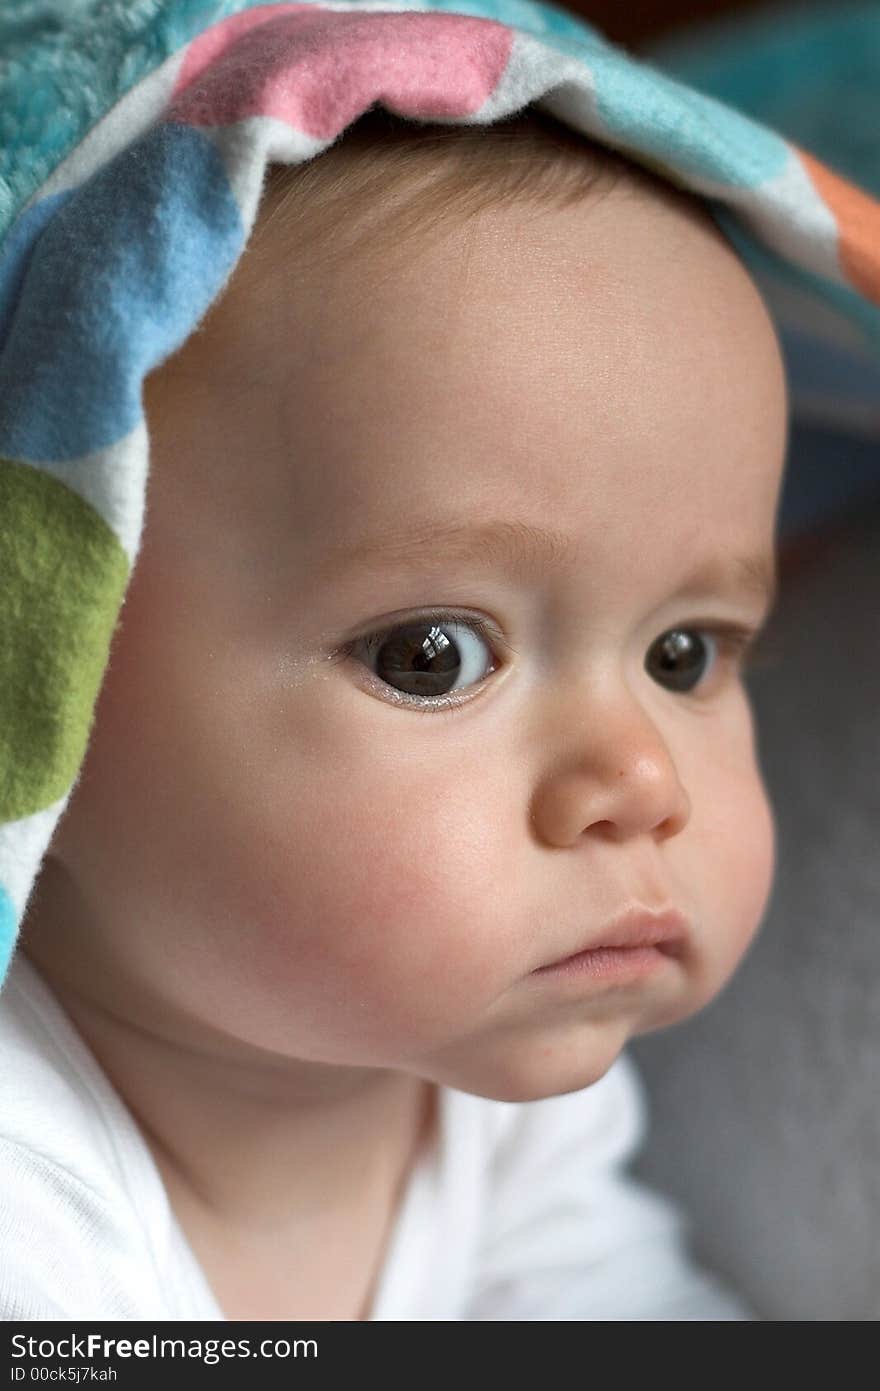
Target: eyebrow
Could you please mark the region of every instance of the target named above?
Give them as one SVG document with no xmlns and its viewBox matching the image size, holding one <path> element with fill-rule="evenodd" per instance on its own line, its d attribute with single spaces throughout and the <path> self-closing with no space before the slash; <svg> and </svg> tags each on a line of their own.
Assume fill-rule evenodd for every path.
<svg viewBox="0 0 880 1391">
<path fill-rule="evenodd" d="M 441 546 L 443 565 L 466 563 L 484 568 L 504 568 L 517 575 L 562 568 L 571 557 L 575 541 L 565 534 L 521 521 L 507 520 L 469 523 L 418 520 L 408 525 L 404 536 L 398 529 L 348 545 L 331 546 L 325 554 L 327 571 L 337 576 L 342 570 L 356 569 L 377 572 L 399 568 L 436 568 L 438 561 L 431 548 Z M 689 575 L 678 594 L 718 588 L 729 589 L 765 600 L 769 612 L 779 595 L 775 554 L 763 552 L 751 555 L 713 555 Z"/>
</svg>

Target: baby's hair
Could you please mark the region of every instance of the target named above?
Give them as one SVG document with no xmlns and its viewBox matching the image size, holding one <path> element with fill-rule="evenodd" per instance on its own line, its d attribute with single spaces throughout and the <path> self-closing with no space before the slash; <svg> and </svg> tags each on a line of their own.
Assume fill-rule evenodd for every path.
<svg viewBox="0 0 880 1391">
<path fill-rule="evenodd" d="M 529 202 L 561 210 L 589 197 L 595 200 L 621 185 L 669 200 L 677 195 L 668 182 L 612 150 L 572 130 L 535 106 L 489 125 L 423 123 L 405 119 L 377 106 L 370 108 L 321 154 L 298 165 L 273 164 L 268 167 L 259 213 L 248 248 L 248 259 L 259 271 L 263 258 L 263 236 L 267 227 L 279 221 L 300 256 L 327 264 L 375 246 L 377 260 L 411 234 L 431 231 L 456 218 L 474 216 L 489 208 Z"/>
</svg>

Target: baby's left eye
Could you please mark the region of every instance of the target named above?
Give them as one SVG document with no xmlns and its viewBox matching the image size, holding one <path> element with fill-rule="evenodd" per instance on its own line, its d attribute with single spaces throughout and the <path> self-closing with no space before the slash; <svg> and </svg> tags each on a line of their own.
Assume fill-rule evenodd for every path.
<svg viewBox="0 0 880 1391">
<path fill-rule="evenodd" d="M 659 683 L 676 692 L 685 693 L 692 691 L 704 678 L 709 662 L 714 667 L 719 659 L 719 650 L 736 658 L 744 652 L 751 635 L 735 628 L 714 633 L 705 628 L 690 627 L 672 629 L 660 635 L 651 645 L 645 659 L 645 668 Z"/>
</svg>

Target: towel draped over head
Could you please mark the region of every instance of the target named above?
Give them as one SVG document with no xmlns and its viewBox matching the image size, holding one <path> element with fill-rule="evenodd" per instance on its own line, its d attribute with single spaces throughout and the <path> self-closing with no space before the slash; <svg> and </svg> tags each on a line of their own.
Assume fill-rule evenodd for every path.
<svg viewBox="0 0 880 1391">
<path fill-rule="evenodd" d="M 859 369 L 874 372 L 880 355 L 880 202 L 788 138 L 620 49 L 571 13 L 529 0 L 311 0 L 307 3 L 249 3 L 243 0 L 35 0 L 0 18 L 0 513 L 0 984 L 4 978 L 35 878 L 79 774 L 113 634 L 141 539 L 149 451 L 142 396 L 143 378 L 183 344 L 224 289 L 250 237 L 269 165 L 314 158 L 375 103 L 412 122 L 488 124 L 534 104 L 583 136 L 613 148 L 674 184 L 706 198 L 725 233 L 779 286 L 782 315 L 815 305 Z"/>
</svg>

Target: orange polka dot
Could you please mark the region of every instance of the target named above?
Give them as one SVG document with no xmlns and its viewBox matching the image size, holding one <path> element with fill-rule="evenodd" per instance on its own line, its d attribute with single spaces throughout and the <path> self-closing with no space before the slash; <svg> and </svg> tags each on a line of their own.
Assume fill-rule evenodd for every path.
<svg viewBox="0 0 880 1391">
<path fill-rule="evenodd" d="M 802 149 L 796 150 L 815 187 L 834 215 L 838 224 L 840 264 L 850 282 L 868 298 L 880 305 L 880 203 L 876 199 L 833 171 Z"/>
</svg>

